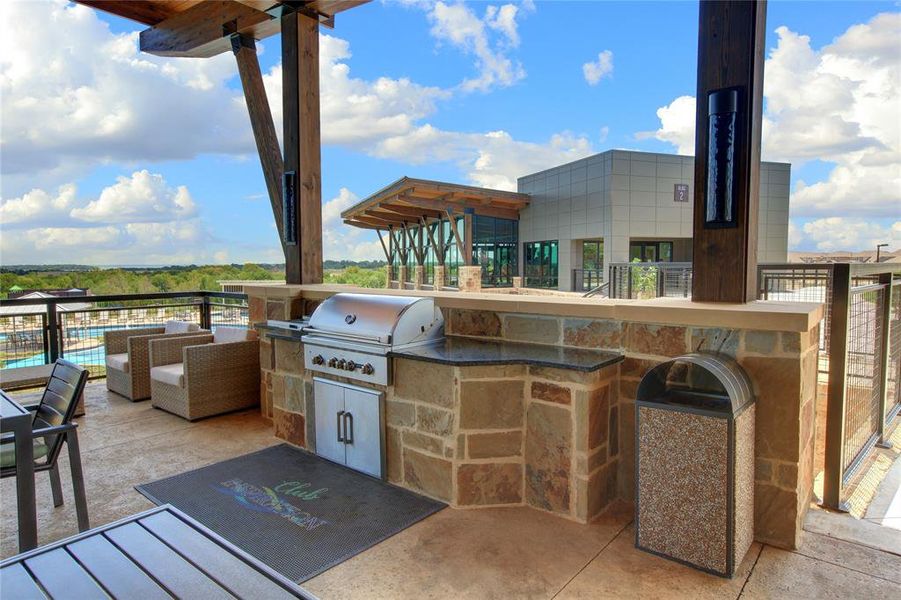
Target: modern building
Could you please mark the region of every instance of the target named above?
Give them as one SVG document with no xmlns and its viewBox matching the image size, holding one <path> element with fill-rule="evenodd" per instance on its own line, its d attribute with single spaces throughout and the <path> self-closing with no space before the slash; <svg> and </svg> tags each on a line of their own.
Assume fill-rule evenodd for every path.
<svg viewBox="0 0 901 600">
<path fill-rule="evenodd" d="M 391 268 L 390 279 L 405 287 L 430 287 L 436 284 L 435 271 L 439 269 L 438 287 L 473 288 L 466 282 L 460 283 L 461 269 L 484 287 L 518 286 L 568 291 L 589 289 L 606 279 L 610 264 L 628 262 L 690 262 L 692 250 L 694 157 L 621 150 L 612 150 L 519 178 L 517 193 L 403 178 L 342 213 L 346 223 L 378 230 Z M 765 162 L 761 163 L 758 227 L 758 262 L 787 262 L 790 164 Z"/>
</svg>

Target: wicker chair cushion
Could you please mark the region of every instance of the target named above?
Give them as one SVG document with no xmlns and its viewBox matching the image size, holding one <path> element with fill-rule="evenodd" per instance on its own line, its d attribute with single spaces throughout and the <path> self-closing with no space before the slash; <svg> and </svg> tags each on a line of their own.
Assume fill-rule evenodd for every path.
<svg viewBox="0 0 901 600">
<path fill-rule="evenodd" d="M 15 466 L 15 447 L 14 442 L 0 444 L 0 467 L 5 468 Z M 48 448 L 42 440 L 34 440 L 33 445 L 34 458 L 37 460 L 46 456 L 48 452 Z"/>
<path fill-rule="evenodd" d="M 164 383 L 177 386 L 183 388 L 185 380 L 184 375 L 184 363 L 175 363 L 173 364 L 158 366 L 151 368 L 150 373 L 151 379 Z"/>
<path fill-rule="evenodd" d="M 177 321 L 173 320 L 165 323 L 165 334 L 184 333 L 188 333 L 196 331 L 199 331 L 200 327 L 196 324 L 184 321 Z"/>
<path fill-rule="evenodd" d="M 214 333 L 213 343 L 224 343 L 250 341 L 258 339 L 258 333 L 254 330 L 245 328 L 233 327 L 217 326 Z"/>
<path fill-rule="evenodd" d="M 105 357 L 105 361 L 107 368 L 127 373 L 129 372 L 129 357 L 127 351 L 126 353 L 114 354 L 110 354 Z"/>
</svg>

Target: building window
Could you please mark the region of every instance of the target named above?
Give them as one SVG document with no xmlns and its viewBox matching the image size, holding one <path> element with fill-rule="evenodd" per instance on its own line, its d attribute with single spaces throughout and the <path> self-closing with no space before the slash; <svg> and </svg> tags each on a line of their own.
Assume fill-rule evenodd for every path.
<svg viewBox="0 0 901 600">
<path fill-rule="evenodd" d="M 479 215 L 473 215 L 473 264 L 482 266 L 481 275 L 483 287 L 507 287 L 512 286 L 513 278 L 518 272 L 517 258 L 518 236 L 518 222 L 514 220 L 491 217 Z"/>
<path fill-rule="evenodd" d="M 603 281 L 603 240 L 586 240 L 582 242 L 582 265 L 581 269 L 574 269 L 573 276 L 573 287 L 574 291 L 588 291 L 600 285 Z"/>
<path fill-rule="evenodd" d="M 531 242 L 524 244 L 525 265 L 524 272 L 524 283 L 525 287 L 549 288 L 556 289 L 558 285 L 558 240 L 553 241 Z"/>
<path fill-rule="evenodd" d="M 659 242 L 639 241 L 630 243 L 630 262 L 638 261 L 641 262 L 673 262 L 673 242 L 667 241 Z"/>
</svg>

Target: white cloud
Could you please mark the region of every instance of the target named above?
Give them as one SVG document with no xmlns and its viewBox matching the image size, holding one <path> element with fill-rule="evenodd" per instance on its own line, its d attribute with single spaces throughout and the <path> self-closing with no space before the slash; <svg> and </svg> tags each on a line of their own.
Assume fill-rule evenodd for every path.
<svg viewBox="0 0 901 600">
<path fill-rule="evenodd" d="M 113 264 L 157 264 L 221 262 L 228 254 L 228 244 L 216 239 L 199 217 L 188 190 L 183 186 L 172 189 L 160 175 L 139 171 L 128 177 L 119 177 L 114 184 L 103 189 L 97 199 L 79 199 L 75 184 L 65 184 L 55 195 L 39 189 L 33 190 L 20 197 L 0 201 L 2 224 L 0 231 L 0 250 L 4 264 L 64 263 Z M 263 256 L 267 249 L 249 248 Z"/>
<path fill-rule="evenodd" d="M 813 159 L 835 163 L 826 180 L 811 183 L 799 182 L 791 196 L 792 216 L 829 217 L 839 214 L 860 217 L 895 217 L 901 213 L 901 121 L 898 117 L 901 95 L 901 13 L 879 14 L 867 23 L 853 25 L 831 43 L 818 50 L 811 47 L 809 37 L 780 26 L 776 30 L 778 42 L 770 51 L 764 69 L 765 111 L 763 117 L 762 155 L 764 160 L 790 161 L 795 169 Z M 662 126 L 654 132 L 641 133 L 638 137 L 653 137 L 673 144 L 680 153 L 692 154 L 694 143 L 694 97 L 682 96 L 657 111 Z"/>
<path fill-rule="evenodd" d="M 68 184 L 60 187 L 56 195 L 54 196 L 41 189 L 34 189 L 19 197 L 0 203 L 0 223 L 6 226 L 40 222 L 46 224 L 50 221 L 65 220 L 75 198 L 76 188 L 75 184 Z"/>
<path fill-rule="evenodd" d="M 324 203 L 322 209 L 323 231 L 323 254 L 325 259 L 339 260 L 343 259 L 364 261 L 371 260 L 385 260 L 384 253 L 379 242 L 375 237 L 375 232 L 345 225 L 341 220 L 340 213 L 354 204 L 359 200 L 358 196 L 346 188 L 341 188 L 338 195 Z"/>
<path fill-rule="evenodd" d="M 524 78 L 526 74 L 521 64 L 507 56 L 507 49 L 519 45 L 519 38 L 516 19 L 521 10 L 516 4 L 506 4 L 499 8 L 489 5 L 486 9 L 484 18 L 479 18 L 469 6 L 462 2 L 450 4 L 439 1 L 434 4 L 429 12 L 428 17 L 432 24 L 431 33 L 437 40 L 447 42 L 476 57 L 478 76 L 464 80 L 461 84 L 461 88 L 466 91 L 486 91 L 496 86 L 507 87 Z M 494 42 L 489 34 L 489 29 L 502 33 L 502 39 Z"/>
<path fill-rule="evenodd" d="M 609 50 L 604 50 L 598 54 L 598 61 L 591 61 L 584 63 L 582 67 L 584 78 L 588 84 L 594 86 L 598 84 L 602 78 L 608 77 L 612 77 L 614 67 L 613 62 L 613 53 Z"/>
<path fill-rule="evenodd" d="M 196 208 L 190 194 L 185 186 L 180 186 L 176 189 L 169 187 L 161 175 L 142 170 L 134 173 L 129 177 L 119 177 L 114 185 L 104 189 L 97 200 L 92 201 L 82 208 L 74 208 L 71 213 L 73 218 L 89 222 L 123 223 L 171 221 L 193 217 L 196 212 Z"/>
<path fill-rule="evenodd" d="M 105 163 L 189 159 L 200 153 L 240 154 L 254 150 L 244 106 L 224 84 L 235 74 L 234 58 L 226 54 L 210 59 L 167 59 L 137 53 L 137 32 L 115 34 L 98 18 L 95 10 L 61 0 L 42 2 L 4 1 L 0 50 L 0 114 L 3 124 L 0 140 L 3 150 L 4 190 L 27 190 L 37 173 L 46 186 L 68 181 L 94 166 Z"/>
<path fill-rule="evenodd" d="M 819 219 L 806 223 L 802 227 L 806 245 L 821 251 L 855 251 L 875 248 L 877 244 L 889 243 L 889 250 L 901 249 L 901 221 L 896 221 L 889 226 L 885 226 L 862 219 L 837 217 L 828 217 Z"/>
</svg>

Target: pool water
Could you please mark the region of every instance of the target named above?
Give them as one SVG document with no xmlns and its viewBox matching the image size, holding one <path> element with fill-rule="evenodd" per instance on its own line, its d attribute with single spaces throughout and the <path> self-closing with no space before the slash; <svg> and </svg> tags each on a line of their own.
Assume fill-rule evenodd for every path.
<svg viewBox="0 0 901 600">
<path fill-rule="evenodd" d="M 88 367 L 105 365 L 105 348 L 102 343 L 97 346 L 87 349 L 68 351 L 64 350 L 62 358 L 74 363 Z M 43 351 L 24 358 L 8 361 L 4 368 L 8 369 L 33 366 L 39 366 L 45 364 Z M 109 329 L 124 329 L 120 326 L 93 326 L 76 329 L 71 337 L 81 339 L 101 336 L 103 331 Z M 211 329 L 215 332 L 216 324 Z M 241 325 L 228 324 L 233 327 Z"/>
</svg>

